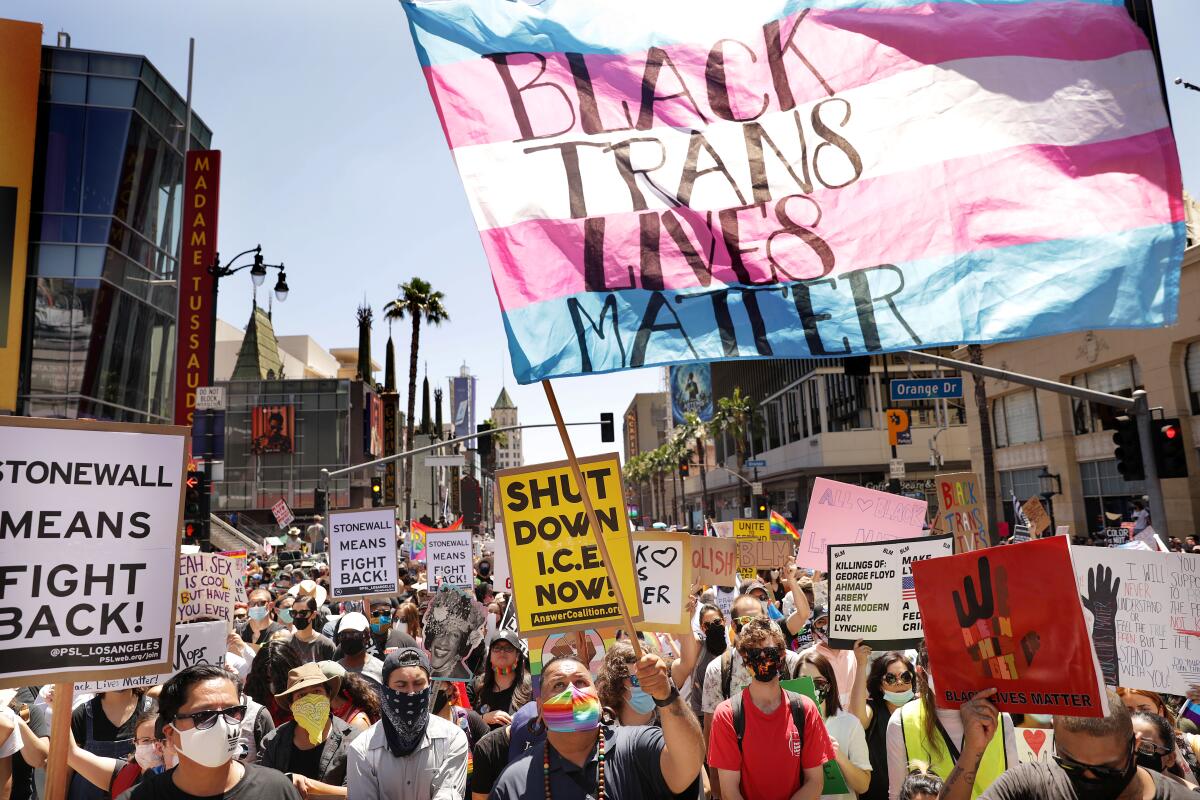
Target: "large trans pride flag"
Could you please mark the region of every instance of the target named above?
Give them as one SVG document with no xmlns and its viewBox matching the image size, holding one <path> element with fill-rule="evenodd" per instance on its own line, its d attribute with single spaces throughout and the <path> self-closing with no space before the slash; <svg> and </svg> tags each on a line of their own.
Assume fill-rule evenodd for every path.
<svg viewBox="0 0 1200 800">
<path fill-rule="evenodd" d="M 419 56 L 476 220 L 503 312 L 516 377 L 521 381 L 681 362 L 740 358 L 836 356 L 948 344 L 1003 341 L 1093 328 L 1162 326 L 1175 320 L 1184 234 L 1181 179 L 1151 51 L 1119 0 L 741 0 L 544 0 L 538 5 L 502 0 L 403 0 Z"/>
</svg>

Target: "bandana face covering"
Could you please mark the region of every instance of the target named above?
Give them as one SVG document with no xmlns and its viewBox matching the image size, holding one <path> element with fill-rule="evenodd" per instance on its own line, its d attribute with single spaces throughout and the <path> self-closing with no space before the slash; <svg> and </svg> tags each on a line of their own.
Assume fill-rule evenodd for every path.
<svg viewBox="0 0 1200 800">
<path fill-rule="evenodd" d="M 383 687 L 382 705 L 384 728 L 390 750 L 395 756 L 402 757 L 411 754 L 420 743 L 429 722 L 431 687 L 427 686 L 422 691 L 411 693 L 400 692 L 389 687 Z"/>
<path fill-rule="evenodd" d="M 580 688 L 572 685 L 561 693 L 550 698 L 542 704 L 541 713 L 548 730 L 563 733 L 592 731 L 598 728 L 600 716 L 600 701 L 595 687 Z"/>
<path fill-rule="evenodd" d="M 313 744 L 321 744 L 324 740 L 325 727 L 329 720 L 331 707 L 329 698 L 323 694 L 309 694 L 292 702 L 291 709 L 294 718 L 297 723 L 306 733 Z"/>
<path fill-rule="evenodd" d="M 770 682 L 779 676 L 781 655 L 779 647 L 765 647 L 761 648 L 747 649 L 745 658 L 746 664 L 755 679 L 762 682 Z"/>
</svg>

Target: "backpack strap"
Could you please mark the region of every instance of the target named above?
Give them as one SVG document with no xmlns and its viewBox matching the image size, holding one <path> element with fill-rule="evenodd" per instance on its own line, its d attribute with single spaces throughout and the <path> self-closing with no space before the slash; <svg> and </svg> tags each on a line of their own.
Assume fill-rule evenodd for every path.
<svg viewBox="0 0 1200 800">
<path fill-rule="evenodd" d="M 745 715 L 742 697 L 742 693 L 739 692 L 735 697 L 731 698 L 732 715 L 733 725 L 739 752 L 741 755 L 743 747 L 743 740 L 745 732 Z"/>
<path fill-rule="evenodd" d="M 722 655 L 721 666 L 721 694 L 723 698 L 730 699 L 732 674 L 732 650 L 728 648 Z"/>
</svg>

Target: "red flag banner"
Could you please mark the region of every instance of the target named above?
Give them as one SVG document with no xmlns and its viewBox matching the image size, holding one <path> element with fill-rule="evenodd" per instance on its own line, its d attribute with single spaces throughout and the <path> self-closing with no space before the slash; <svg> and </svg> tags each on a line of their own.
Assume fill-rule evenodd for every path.
<svg viewBox="0 0 1200 800">
<path fill-rule="evenodd" d="M 1097 717 L 1107 714 L 1107 703 L 1098 662 L 1087 630 L 1066 537 L 1050 537 L 1016 545 L 1003 546 L 914 563 L 912 569 L 925 631 L 937 706 L 955 709 L 983 689 L 998 689 L 992 700 L 1001 711 Z"/>
</svg>

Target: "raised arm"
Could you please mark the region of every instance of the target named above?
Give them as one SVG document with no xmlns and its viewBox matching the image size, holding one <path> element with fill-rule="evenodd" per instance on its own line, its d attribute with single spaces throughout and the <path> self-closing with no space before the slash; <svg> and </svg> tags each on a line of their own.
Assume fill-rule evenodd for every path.
<svg viewBox="0 0 1200 800">
<path fill-rule="evenodd" d="M 696 717 L 676 693 L 670 704 L 659 709 L 664 745 L 660 758 L 660 766 L 665 782 L 673 793 L 680 793 L 686 790 L 699 775 L 705 757 L 702 731 Z M 646 653 L 637 664 L 637 674 L 642 688 L 657 701 L 665 701 L 672 693 L 673 689 L 668 679 L 666 667 L 658 656 Z"/>
</svg>

